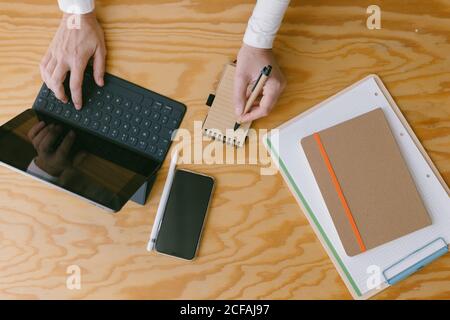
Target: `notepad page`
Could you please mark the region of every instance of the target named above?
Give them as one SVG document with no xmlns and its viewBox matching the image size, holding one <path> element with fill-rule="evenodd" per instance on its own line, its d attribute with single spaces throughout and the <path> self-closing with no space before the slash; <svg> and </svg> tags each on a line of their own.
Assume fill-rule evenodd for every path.
<svg viewBox="0 0 450 320">
<path fill-rule="evenodd" d="M 243 123 L 238 130 L 234 131 L 233 129 L 237 119 L 235 114 L 233 102 L 233 88 L 235 69 L 236 68 L 234 64 L 227 64 L 218 85 L 215 97 L 206 119 L 203 125 L 203 131 L 206 135 L 230 144 L 234 144 L 241 147 L 244 143 L 251 123 Z"/>
<path fill-rule="evenodd" d="M 279 139 L 271 140 L 274 149 L 282 161 L 291 178 L 296 184 L 302 195 L 345 266 L 348 273 L 354 281 L 363 295 L 371 289 L 367 287 L 368 279 L 371 275 L 369 267 L 374 266 L 384 270 L 421 247 L 441 236 L 448 244 L 450 240 L 450 199 L 437 177 L 433 172 L 412 139 L 406 132 L 405 128 L 373 78 L 367 78 L 364 82 L 329 101 L 316 110 L 298 116 L 279 128 Z M 405 160 L 432 221 L 432 225 L 353 257 L 346 254 L 327 208 L 321 194 L 303 149 L 298 147 L 298 141 L 307 136 L 375 109 L 380 107 L 384 112 L 398 145 Z"/>
</svg>

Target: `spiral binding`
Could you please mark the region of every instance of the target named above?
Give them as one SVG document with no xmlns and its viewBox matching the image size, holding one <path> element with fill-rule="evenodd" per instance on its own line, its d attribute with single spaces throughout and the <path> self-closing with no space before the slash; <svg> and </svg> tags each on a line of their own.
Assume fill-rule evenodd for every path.
<svg viewBox="0 0 450 320">
<path fill-rule="evenodd" d="M 219 132 L 214 131 L 210 129 L 206 129 L 205 127 L 204 131 L 204 135 L 207 136 L 212 139 L 220 141 L 229 145 L 238 146 L 242 146 L 242 142 L 240 142 L 234 137 L 228 137 Z"/>
</svg>

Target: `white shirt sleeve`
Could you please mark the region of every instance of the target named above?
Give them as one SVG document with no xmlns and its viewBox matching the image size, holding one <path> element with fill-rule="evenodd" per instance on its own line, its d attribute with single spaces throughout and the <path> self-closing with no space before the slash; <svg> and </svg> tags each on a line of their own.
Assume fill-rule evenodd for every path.
<svg viewBox="0 0 450 320">
<path fill-rule="evenodd" d="M 258 0 L 250 18 L 248 24 L 244 37 L 243 42 L 248 45 L 259 48 L 272 48 L 273 42 L 277 32 L 280 26 L 286 10 L 289 4 L 290 0 Z"/>
<path fill-rule="evenodd" d="M 58 181 L 58 177 L 53 176 L 49 174 L 37 166 L 35 162 L 35 159 L 33 159 L 29 165 L 27 169 L 27 173 L 28 173 L 44 180 L 54 183 L 57 181 Z"/>
<path fill-rule="evenodd" d="M 95 1 L 93 0 L 58 0 L 58 3 L 60 10 L 66 13 L 73 14 L 86 14 L 92 12 L 95 8 Z"/>
</svg>

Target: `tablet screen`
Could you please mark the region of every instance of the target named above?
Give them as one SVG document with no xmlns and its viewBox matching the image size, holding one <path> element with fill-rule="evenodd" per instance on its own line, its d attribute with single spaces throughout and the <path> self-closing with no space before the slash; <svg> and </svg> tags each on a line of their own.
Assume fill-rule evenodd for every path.
<svg viewBox="0 0 450 320">
<path fill-rule="evenodd" d="M 155 173 L 159 166 L 157 161 L 129 150 L 115 143 L 36 111 L 29 109 L 0 127 L 0 162 L 35 177 L 48 182 L 117 212 L 129 200 L 145 181 Z"/>
</svg>

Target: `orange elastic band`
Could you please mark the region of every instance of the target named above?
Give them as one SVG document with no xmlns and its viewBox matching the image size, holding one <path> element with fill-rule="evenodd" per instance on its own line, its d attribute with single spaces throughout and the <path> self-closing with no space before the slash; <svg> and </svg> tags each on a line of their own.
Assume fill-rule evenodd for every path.
<svg viewBox="0 0 450 320">
<path fill-rule="evenodd" d="M 364 244 L 359 231 L 356 224 L 353 216 L 345 198 L 340 185 L 325 149 L 321 141 L 320 137 L 318 133 L 314 133 L 314 137 L 316 141 L 331 178 L 334 186 L 339 198 L 345 212 L 354 234 L 356 238 L 361 251 L 362 252 L 366 251 L 366 248 Z"/>
</svg>

